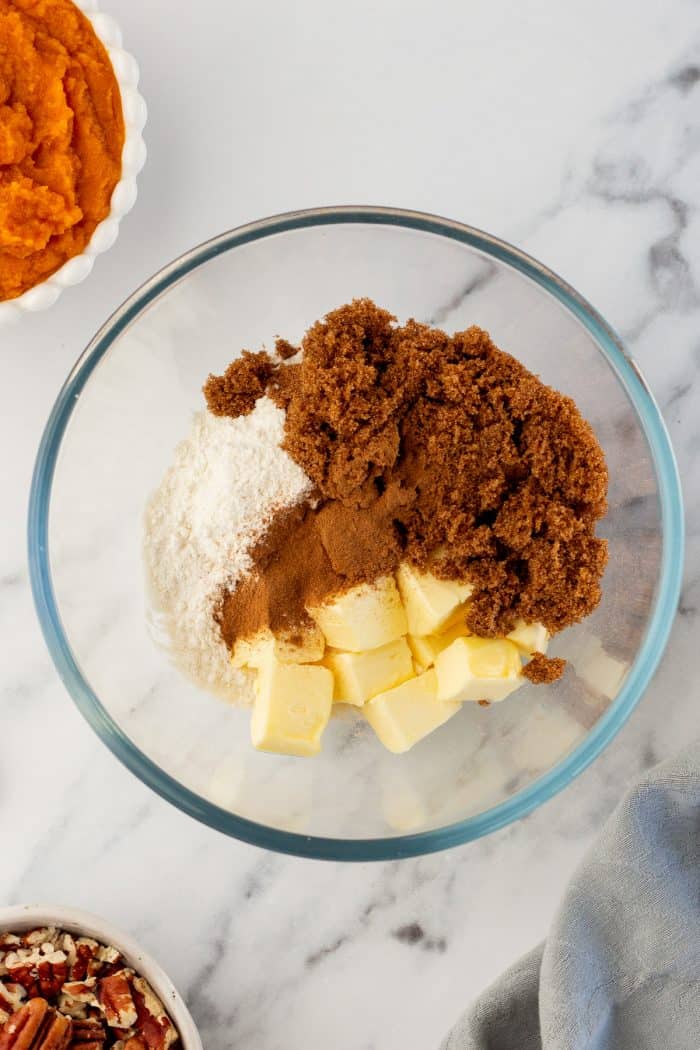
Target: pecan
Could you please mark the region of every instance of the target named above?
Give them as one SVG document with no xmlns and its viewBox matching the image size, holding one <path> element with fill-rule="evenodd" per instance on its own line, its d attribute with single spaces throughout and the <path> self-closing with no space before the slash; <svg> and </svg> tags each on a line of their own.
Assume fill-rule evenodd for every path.
<svg viewBox="0 0 700 1050">
<path fill-rule="evenodd" d="M 102 1023 L 96 1018 L 88 1018 L 83 1020 L 74 1021 L 73 1026 L 72 1041 L 70 1045 L 71 1049 L 76 1048 L 76 1050 L 102 1050 L 106 1037 L 105 1029 Z"/>
<path fill-rule="evenodd" d="M 70 1017 L 74 1020 L 81 1020 L 87 1017 L 87 1006 L 84 1004 L 61 993 L 58 998 L 57 1007 L 60 1012 L 66 1016 Z"/>
<path fill-rule="evenodd" d="M 67 977 L 67 963 L 65 954 L 61 951 L 54 951 L 37 963 L 37 969 L 39 985 L 42 996 L 48 999 L 53 999 L 57 997 Z"/>
<path fill-rule="evenodd" d="M 97 954 L 97 958 L 101 964 L 108 968 L 113 967 L 121 962 L 122 958 L 120 952 L 112 946 L 99 946 Z"/>
<path fill-rule="evenodd" d="M 96 992 L 97 978 L 93 977 L 89 977 L 82 981 L 66 981 L 62 987 L 62 993 L 67 997 L 80 1003 L 94 1006 L 98 1006 L 98 1002 Z"/>
<path fill-rule="evenodd" d="M 43 942 L 40 947 L 21 948 L 6 955 L 4 964 L 7 974 L 17 983 L 21 984 L 26 990 L 29 997 L 43 997 L 51 1000 L 57 996 L 67 976 L 67 964 L 65 952 L 55 950 L 50 942 Z"/>
<path fill-rule="evenodd" d="M 0 1035 L 0 1050 L 31 1050 L 35 1045 L 35 1040 L 40 1030 L 48 1011 L 48 1004 L 44 999 L 34 998 L 18 1010 L 4 1026 Z"/>
<path fill-rule="evenodd" d="M 137 1009 L 137 1028 L 139 1035 L 149 1050 L 166 1050 L 178 1040 L 178 1033 L 166 1013 L 162 1004 L 143 977 L 134 977 L 132 984 L 134 1001 Z"/>
<path fill-rule="evenodd" d="M 89 976 L 94 976 L 99 971 L 100 965 L 97 959 L 98 942 L 90 938 L 80 937 L 75 942 L 75 952 L 76 958 L 70 970 L 70 979 L 80 981 Z"/>
<path fill-rule="evenodd" d="M 11 952 L 6 956 L 5 963 L 7 973 L 11 978 L 13 982 L 22 986 L 30 998 L 38 996 L 39 991 L 38 978 L 38 974 L 33 964 L 20 958 L 20 952 Z M 20 950 L 26 954 L 26 949 Z"/>
<path fill-rule="evenodd" d="M 0 932 L 0 951 L 5 951 L 9 949 L 13 949 L 21 944 L 20 938 L 18 936 L 8 932 Z"/>
<path fill-rule="evenodd" d="M 0 1050 L 67 1050 L 71 1039 L 72 1022 L 49 1006 L 45 999 L 37 997 L 32 999 L 7 1021 L 0 1034 Z"/>
<path fill-rule="evenodd" d="M 21 939 L 23 944 L 27 947 L 36 947 L 47 943 L 51 944 L 51 948 L 53 948 L 53 941 L 57 933 L 56 927 L 44 927 L 28 931 L 22 935 Z"/>
<path fill-rule="evenodd" d="M 129 1028 L 133 1026 L 137 1019 L 137 1012 L 130 985 L 130 978 L 134 975 L 131 969 L 123 969 L 100 981 L 98 997 L 108 1025 L 112 1027 Z"/>
<path fill-rule="evenodd" d="M 0 1010 L 12 1013 L 18 1010 L 26 996 L 26 990 L 22 985 L 12 982 L 4 982 L 0 981 Z"/>
<path fill-rule="evenodd" d="M 72 1031 L 72 1023 L 71 1019 L 50 1008 L 47 1016 L 47 1020 L 42 1027 L 38 1040 L 33 1046 L 33 1050 L 67 1050 L 70 1044 Z"/>
</svg>

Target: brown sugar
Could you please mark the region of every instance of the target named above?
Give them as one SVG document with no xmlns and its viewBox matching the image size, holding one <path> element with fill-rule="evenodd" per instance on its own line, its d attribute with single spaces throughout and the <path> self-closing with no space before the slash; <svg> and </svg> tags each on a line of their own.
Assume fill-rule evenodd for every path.
<svg viewBox="0 0 700 1050">
<path fill-rule="evenodd" d="M 566 661 L 560 658 L 548 657 L 541 653 L 535 653 L 530 660 L 523 668 L 522 674 L 534 684 L 549 684 L 559 679 L 565 671 Z"/>
<path fill-rule="evenodd" d="M 223 377 L 209 379 L 204 391 L 211 411 L 235 415 L 266 391 L 286 413 L 284 448 L 312 479 L 316 490 L 312 500 L 295 516 L 284 515 L 273 522 L 262 544 L 253 553 L 254 569 L 246 583 L 224 596 L 218 617 L 227 644 L 263 625 L 290 627 L 306 618 L 305 606 L 353 585 L 393 571 L 404 558 L 443 577 L 470 581 L 476 587 L 467 622 L 474 633 L 484 636 L 504 635 L 520 617 L 556 632 L 592 612 L 600 598 L 600 581 L 607 558 L 606 543 L 595 536 L 595 524 L 606 511 L 607 472 L 602 449 L 572 400 L 546 386 L 515 359 L 497 348 L 484 331 L 474 326 L 453 336 L 414 321 L 400 327 L 389 313 L 364 298 L 334 311 L 311 327 L 302 342 L 300 362 L 276 348 L 282 365 L 263 354 L 247 355 L 232 364 Z M 554 674 L 537 661 L 529 674 Z"/>
<path fill-rule="evenodd" d="M 274 364 L 265 352 L 252 353 L 244 350 L 241 357 L 232 363 L 221 377 L 209 376 L 203 389 L 209 410 L 213 415 L 236 417 L 248 414 L 253 411 L 257 399 L 263 395 L 274 372 Z"/>
</svg>

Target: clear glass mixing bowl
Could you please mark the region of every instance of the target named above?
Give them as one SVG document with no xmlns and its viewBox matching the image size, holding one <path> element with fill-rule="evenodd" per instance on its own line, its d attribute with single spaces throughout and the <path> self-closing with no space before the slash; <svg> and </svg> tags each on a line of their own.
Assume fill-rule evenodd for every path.
<svg viewBox="0 0 700 1050">
<path fill-rule="evenodd" d="M 474 839 L 526 814 L 568 784 L 602 750 L 628 718 L 656 667 L 670 630 L 679 592 L 683 539 L 681 498 L 674 458 L 660 414 L 639 372 L 603 319 L 571 288 L 539 263 L 488 234 L 436 217 L 387 209 L 337 208 L 278 216 L 225 234 L 193 250 L 163 270 L 131 297 L 94 338 L 65 383 L 46 427 L 36 465 L 29 516 L 29 554 L 35 600 L 48 647 L 69 692 L 101 739 L 144 782 L 190 815 L 229 835 L 279 851 L 344 860 L 396 858 L 436 850 Z M 207 373 L 221 371 L 241 348 L 257 348 L 279 334 L 296 341 L 311 322 L 356 296 L 369 296 L 404 320 L 411 316 L 454 332 L 476 322 L 547 382 L 575 399 L 605 448 L 610 472 L 610 510 L 599 531 L 609 539 L 610 555 L 601 605 L 585 623 L 558 636 L 551 650 L 572 660 L 564 679 L 550 687 L 528 687 L 488 710 L 472 704 L 405 756 L 385 753 L 369 728 L 343 717 L 331 722 L 321 756 L 310 761 L 256 753 L 249 743 L 249 714 L 200 691 L 176 670 L 149 631 L 141 550 L 143 509 L 202 402 L 200 388 Z"/>
</svg>

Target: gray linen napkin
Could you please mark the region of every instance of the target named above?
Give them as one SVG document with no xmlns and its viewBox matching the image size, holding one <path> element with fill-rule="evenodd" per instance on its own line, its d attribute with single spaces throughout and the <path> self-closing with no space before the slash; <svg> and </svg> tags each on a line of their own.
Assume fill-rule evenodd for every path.
<svg viewBox="0 0 700 1050">
<path fill-rule="evenodd" d="M 700 1050 L 700 743 L 645 775 L 624 797 L 571 881 L 545 943 L 518 962 L 477 1000 L 446 1039 L 441 1050 Z"/>
</svg>

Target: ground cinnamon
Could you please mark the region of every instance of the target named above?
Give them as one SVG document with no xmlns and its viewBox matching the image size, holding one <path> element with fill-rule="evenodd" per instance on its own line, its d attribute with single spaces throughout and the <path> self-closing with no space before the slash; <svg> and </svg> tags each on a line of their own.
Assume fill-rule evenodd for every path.
<svg viewBox="0 0 700 1050">
<path fill-rule="evenodd" d="M 276 518 L 253 555 L 254 570 L 246 582 L 223 597 L 218 617 L 227 645 L 265 625 L 289 628 L 306 620 L 305 606 L 356 583 L 393 571 L 403 558 L 444 577 L 470 580 L 476 587 L 467 622 L 476 635 L 495 636 L 507 633 L 518 619 L 543 623 L 553 633 L 589 614 L 597 604 L 607 555 L 605 542 L 595 537 L 595 524 L 606 511 L 607 473 L 602 449 L 572 400 L 547 387 L 512 357 L 497 348 L 484 331 L 475 326 L 453 336 L 410 320 L 404 327 L 368 299 L 360 299 L 331 313 L 307 332 L 298 364 L 286 343 L 275 360 L 263 354 L 247 355 L 232 364 L 223 377 L 209 377 L 205 389 L 208 406 L 215 414 L 239 415 L 265 390 L 286 412 L 284 447 L 315 483 L 316 491 L 309 505 Z M 556 666 L 538 662 L 530 675 L 553 675 Z"/>
</svg>

